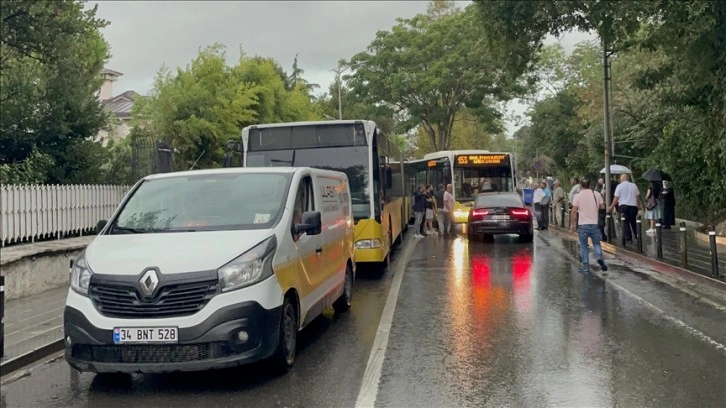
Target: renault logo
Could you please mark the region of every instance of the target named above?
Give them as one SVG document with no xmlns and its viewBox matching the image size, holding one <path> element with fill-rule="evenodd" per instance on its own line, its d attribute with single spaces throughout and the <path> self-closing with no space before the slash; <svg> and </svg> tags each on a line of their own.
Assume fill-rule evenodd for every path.
<svg viewBox="0 0 726 408">
<path fill-rule="evenodd" d="M 156 269 L 152 268 L 147 270 L 142 276 L 139 282 L 142 293 L 147 297 L 150 297 L 154 292 L 158 285 L 159 281 L 158 275 Z"/>
</svg>

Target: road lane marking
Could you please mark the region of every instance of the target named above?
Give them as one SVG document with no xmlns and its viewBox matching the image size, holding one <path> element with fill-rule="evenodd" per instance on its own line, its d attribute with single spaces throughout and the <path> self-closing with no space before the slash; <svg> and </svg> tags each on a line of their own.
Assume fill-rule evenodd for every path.
<svg viewBox="0 0 726 408">
<path fill-rule="evenodd" d="M 359 393 L 357 397 L 355 408 L 373 408 L 376 400 L 381 375 L 395 309 L 400 288 L 409 258 L 418 241 L 409 236 L 407 244 L 401 256 L 393 270 L 395 275 L 393 281 L 378 327 L 375 339 L 369 357 Z"/>
<path fill-rule="evenodd" d="M 609 279 L 604 279 L 602 278 L 605 282 L 610 284 L 620 291 L 624 292 L 632 297 L 641 304 L 661 314 L 663 318 L 679 326 L 701 340 L 714 347 L 718 350 L 726 353 L 726 345 L 720 343 L 704 333 L 683 322 L 683 321 L 668 314 L 663 310 L 654 305 L 643 298 Z"/>
<path fill-rule="evenodd" d="M 658 313 L 663 318 L 680 327 L 702 341 L 714 347 L 718 350 L 726 354 L 726 345 L 719 342 L 702 332 L 679 319 L 674 317 L 645 299 L 610 279 L 605 275 L 591 270 L 592 274 L 596 276 L 604 282 L 611 285 L 620 291 L 628 295 L 644 306 Z M 567 256 L 579 264 L 580 260 L 563 248 L 555 246 L 550 246 L 558 252 Z M 616 259 L 618 257 L 612 256 Z"/>
</svg>

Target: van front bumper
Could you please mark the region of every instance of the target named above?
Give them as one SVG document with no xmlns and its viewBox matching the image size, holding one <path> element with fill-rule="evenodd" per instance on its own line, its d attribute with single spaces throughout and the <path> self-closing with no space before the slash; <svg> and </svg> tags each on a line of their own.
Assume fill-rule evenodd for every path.
<svg viewBox="0 0 726 408">
<path fill-rule="evenodd" d="M 64 313 L 65 358 L 72 367 L 82 372 L 109 373 L 158 373 L 182 371 L 197 371 L 237 366 L 265 359 L 273 354 L 278 344 L 281 313 L 281 307 L 266 309 L 256 302 L 251 301 L 225 307 L 219 309 L 198 325 L 178 328 L 179 340 L 178 344 L 113 344 L 113 330 L 97 328 L 78 310 L 66 305 Z M 248 338 L 243 343 L 238 337 L 239 331 L 246 331 Z"/>
</svg>

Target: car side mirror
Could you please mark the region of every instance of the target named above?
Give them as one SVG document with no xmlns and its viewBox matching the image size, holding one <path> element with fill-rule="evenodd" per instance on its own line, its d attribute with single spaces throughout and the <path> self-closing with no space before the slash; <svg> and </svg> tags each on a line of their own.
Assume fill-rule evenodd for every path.
<svg viewBox="0 0 726 408">
<path fill-rule="evenodd" d="M 311 211 L 307 212 L 304 212 L 301 217 L 301 223 L 294 226 L 294 232 L 298 234 L 305 232 L 308 235 L 317 235 L 321 233 L 322 229 L 321 213 L 317 211 Z"/>
<path fill-rule="evenodd" d="M 97 223 L 96 228 L 96 232 L 97 234 L 100 233 L 107 224 L 107 220 L 99 220 Z"/>
</svg>

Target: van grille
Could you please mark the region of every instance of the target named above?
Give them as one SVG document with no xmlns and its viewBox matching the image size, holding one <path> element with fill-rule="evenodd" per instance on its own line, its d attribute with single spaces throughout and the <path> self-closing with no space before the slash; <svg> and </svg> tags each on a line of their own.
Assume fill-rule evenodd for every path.
<svg viewBox="0 0 726 408">
<path fill-rule="evenodd" d="M 71 351 L 72 357 L 85 361 L 103 363 L 124 363 L 133 364 L 156 363 L 175 363 L 201 361 L 227 357 L 236 354 L 225 342 L 210 342 L 197 344 L 177 345 L 96 345 L 76 344 L 72 346 Z"/>
<path fill-rule="evenodd" d="M 207 281 L 168 285 L 161 287 L 155 297 L 147 300 L 141 296 L 135 287 L 116 283 L 91 283 L 89 290 L 89 295 L 98 311 L 102 314 L 109 317 L 130 318 L 154 318 L 188 316 L 197 312 L 202 309 L 217 292 L 218 283 L 216 279 Z"/>
</svg>

